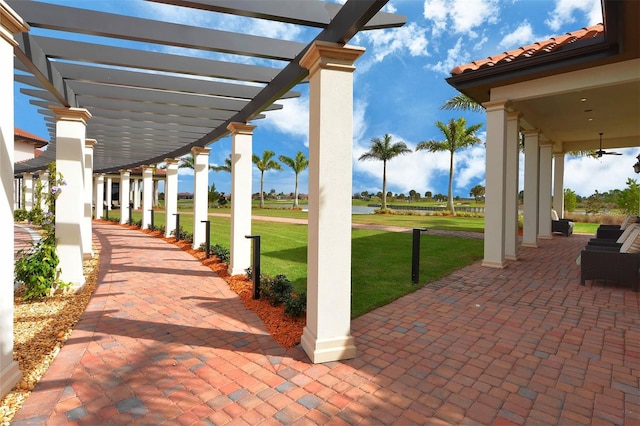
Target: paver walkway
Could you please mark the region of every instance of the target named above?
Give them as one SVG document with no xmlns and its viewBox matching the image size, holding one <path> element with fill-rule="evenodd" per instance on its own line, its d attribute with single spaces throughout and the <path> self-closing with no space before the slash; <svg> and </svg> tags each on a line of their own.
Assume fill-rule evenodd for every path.
<svg viewBox="0 0 640 426">
<path fill-rule="evenodd" d="M 543 240 L 539 249 L 523 249 L 521 259 L 502 270 L 484 268 L 476 263 L 351 322 L 359 353 L 354 360 L 312 365 L 300 348 L 285 350 L 273 343 L 255 313 L 244 309 L 238 297 L 227 289 L 226 284 L 184 252 L 156 238 L 117 226 L 95 223 L 93 232 L 102 248 L 100 283 L 83 317 L 44 378 L 15 417 L 13 425 L 44 424 L 120 425 L 125 424 L 299 424 L 401 424 L 640 424 L 640 295 L 628 289 L 596 283 L 581 287 L 575 257 L 588 237 L 579 235 Z"/>
</svg>

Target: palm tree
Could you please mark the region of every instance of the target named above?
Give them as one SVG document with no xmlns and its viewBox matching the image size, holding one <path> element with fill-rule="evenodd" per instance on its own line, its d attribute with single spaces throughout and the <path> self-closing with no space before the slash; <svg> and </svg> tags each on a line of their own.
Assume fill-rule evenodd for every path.
<svg viewBox="0 0 640 426">
<path fill-rule="evenodd" d="M 279 160 L 293 170 L 295 174 L 295 182 L 294 201 L 293 208 L 298 208 L 298 178 L 299 174 L 306 169 L 309 165 L 309 161 L 301 151 L 298 151 L 294 159 L 291 158 L 284 155 L 280 155 Z"/>
<path fill-rule="evenodd" d="M 359 157 L 359 161 L 368 160 L 376 160 L 383 161 L 383 175 L 382 198 L 382 209 L 386 210 L 387 206 L 386 199 L 387 199 L 386 182 L 386 163 L 397 156 L 406 154 L 412 152 L 404 142 L 391 143 L 392 138 L 389 134 L 385 134 L 382 140 L 379 138 L 372 138 L 371 142 L 370 149 Z"/>
<path fill-rule="evenodd" d="M 191 153 L 185 156 L 179 158 L 180 162 L 179 160 L 178 168 L 184 168 L 195 169 L 195 157 L 193 152 L 191 152 Z M 208 169 L 211 170 L 213 169 L 213 166 L 209 165 L 208 164 Z"/>
<path fill-rule="evenodd" d="M 230 173 L 232 172 L 232 165 L 231 154 L 229 154 L 229 156 L 224 160 L 224 164 L 219 166 L 211 166 L 211 169 L 216 172 L 223 171 Z"/>
<path fill-rule="evenodd" d="M 483 112 L 484 110 L 481 104 L 480 104 L 473 99 L 463 93 L 459 93 L 446 101 L 439 109 L 446 110 L 459 110 L 477 112 Z"/>
<path fill-rule="evenodd" d="M 467 123 L 465 119 L 461 117 L 456 120 L 451 119 L 448 125 L 438 121 L 435 124 L 445 136 L 445 140 L 439 141 L 432 140 L 420 142 L 416 147 L 416 151 L 423 150 L 427 150 L 430 152 L 437 152 L 450 151 L 450 161 L 449 180 L 447 209 L 455 216 L 455 210 L 453 204 L 453 196 L 452 192 L 454 153 L 457 151 L 480 143 L 481 141 L 475 134 L 482 126 L 482 124 L 477 124 L 467 127 Z"/>
<path fill-rule="evenodd" d="M 270 170 L 276 170 L 280 171 L 282 169 L 279 163 L 272 159 L 275 155 L 274 151 L 266 150 L 263 153 L 262 158 L 258 157 L 255 153 L 252 157 L 252 161 L 261 172 L 260 191 L 260 208 L 264 208 L 264 193 L 263 189 L 264 185 L 264 172 Z"/>
</svg>

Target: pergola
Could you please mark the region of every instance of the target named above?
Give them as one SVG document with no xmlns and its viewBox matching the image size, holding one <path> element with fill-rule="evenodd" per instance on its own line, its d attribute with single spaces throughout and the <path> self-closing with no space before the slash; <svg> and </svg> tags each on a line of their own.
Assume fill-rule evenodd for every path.
<svg viewBox="0 0 640 426">
<path fill-rule="evenodd" d="M 148 227 L 151 193 L 153 170 L 157 163 L 166 162 L 166 218 L 177 211 L 177 157 L 192 152 L 194 156 L 194 224 L 206 219 L 208 145 L 231 133 L 232 139 L 231 273 L 242 273 L 250 264 L 250 241 L 244 237 L 251 233 L 251 167 L 253 120 L 263 118 L 262 111 L 281 108 L 275 101 L 300 95 L 291 89 L 303 80 L 310 84 L 309 186 L 308 316 L 301 344 L 314 363 L 354 357 L 357 349 L 350 333 L 350 226 L 353 65 L 364 49 L 345 45 L 359 31 L 402 26 L 406 20 L 403 16 L 379 12 L 388 0 L 350 0 L 343 5 L 315 0 L 189 0 L 152 0 L 175 9 L 187 8 L 250 19 L 268 20 L 317 29 L 313 39 L 299 42 L 56 5 L 44 2 L 0 0 L 0 111 L 0 232 L 9 241 L 13 241 L 13 175 L 40 172 L 53 160 L 67 182 L 56 204 L 56 233 L 63 280 L 79 288 L 83 287 L 82 258 L 91 255 L 91 226 L 92 204 L 99 218 L 105 175 L 119 173 L 122 194 L 128 194 L 131 168 L 143 167 L 143 227 Z M 23 90 L 47 122 L 52 142 L 46 152 L 33 160 L 13 165 L 14 80 L 31 87 Z M 0 396 L 9 391 L 21 375 L 13 358 L 13 243 L 5 243 L 0 251 Z M 194 226 L 194 247 L 204 241 L 204 230 Z M 126 218 L 128 203 L 122 201 L 121 221 Z M 167 234 L 174 224 L 167 222 Z"/>
<path fill-rule="evenodd" d="M 487 112 L 485 240 L 483 265 L 502 268 L 511 260 L 518 260 L 518 192 L 519 148 L 522 137 L 524 144 L 524 230 L 522 246 L 537 247 L 539 239 L 552 238 L 550 212 L 553 207 L 560 215 L 564 211 L 563 200 L 564 159 L 567 152 L 599 149 L 600 133 L 604 135 L 602 146 L 605 150 L 640 146 L 640 2 L 634 1 L 602 0 L 604 23 L 590 27 L 454 68 L 447 80 L 451 85 L 483 105 Z M 618 164 L 617 166 L 632 169 L 633 164 Z"/>
</svg>

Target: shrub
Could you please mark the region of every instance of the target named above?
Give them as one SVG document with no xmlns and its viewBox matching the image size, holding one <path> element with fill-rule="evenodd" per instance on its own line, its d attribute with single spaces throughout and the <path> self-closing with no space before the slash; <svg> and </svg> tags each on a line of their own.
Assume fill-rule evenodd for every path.
<svg viewBox="0 0 640 426">
<path fill-rule="evenodd" d="M 28 218 L 28 212 L 24 209 L 18 209 L 14 210 L 14 220 L 19 222 L 26 221 Z"/>
<path fill-rule="evenodd" d="M 210 249 L 211 253 L 218 257 L 219 260 L 223 262 L 228 263 L 230 259 L 230 250 L 225 247 L 218 244 L 216 244 L 210 247 Z"/>
<path fill-rule="evenodd" d="M 166 230 L 166 229 L 165 225 L 159 225 L 155 227 L 157 231 L 158 231 L 162 234 L 165 234 Z"/>
<path fill-rule="evenodd" d="M 287 301 L 284 303 L 285 307 L 285 313 L 292 317 L 303 317 L 306 311 L 307 300 L 306 291 L 301 294 L 291 294 Z"/>
<path fill-rule="evenodd" d="M 27 251 L 21 250 L 17 253 L 19 257 L 15 264 L 15 278 L 24 284 L 26 288 L 24 299 L 29 300 L 41 298 L 49 294 L 53 294 L 58 288 L 66 288 L 69 284 L 61 283 L 58 278 L 60 270 L 58 269 L 59 259 L 56 252 L 56 240 L 54 234 L 50 234 L 36 243 Z"/>
<path fill-rule="evenodd" d="M 261 290 L 264 297 L 270 301 L 273 306 L 279 306 L 287 301 L 291 296 L 293 289 L 293 287 L 291 283 L 284 274 L 279 274 L 274 277 L 261 277 Z"/>
</svg>

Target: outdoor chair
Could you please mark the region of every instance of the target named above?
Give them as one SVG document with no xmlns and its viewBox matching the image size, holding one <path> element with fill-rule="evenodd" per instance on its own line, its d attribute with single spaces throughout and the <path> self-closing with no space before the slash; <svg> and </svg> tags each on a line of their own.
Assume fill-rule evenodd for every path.
<svg viewBox="0 0 640 426">
<path fill-rule="evenodd" d="M 626 228 L 622 233 L 618 239 L 598 238 L 593 238 L 589 240 L 587 244 L 590 246 L 601 246 L 614 247 L 620 249 L 626 240 L 632 235 L 633 231 L 640 228 L 640 224 L 636 223 L 633 223 Z"/>
<path fill-rule="evenodd" d="M 558 218 L 557 212 L 554 210 L 551 211 L 552 221 L 552 233 L 561 233 L 568 237 L 573 233 L 574 222 L 568 219 L 562 219 Z"/>
<path fill-rule="evenodd" d="M 588 245 L 582 250 L 580 262 L 581 270 L 581 279 L 580 284 L 584 286 L 586 280 L 601 280 L 618 282 L 629 284 L 634 292 L 639 292 L 639 287 L 638 282 L 640 266 L 640 227 L 636 227 L 625 241 L 620 248 L 603 246 Z"/>
<path fill-rule="evenodd" d="M 601 224 L 598 228 L 596 232 L 596 237 L 600 239 L 616 239 L 620 237 L 625 229 L 630 225 L 634 223 L 638 223 L 640 221 L 640 217 L 631 214 L 627 216 L 624 220 L 621 225 Z"/>
</svg>

